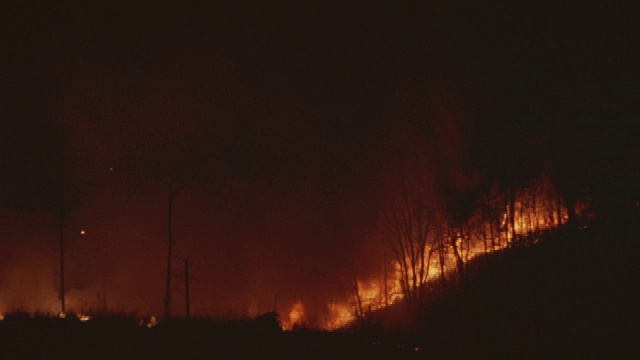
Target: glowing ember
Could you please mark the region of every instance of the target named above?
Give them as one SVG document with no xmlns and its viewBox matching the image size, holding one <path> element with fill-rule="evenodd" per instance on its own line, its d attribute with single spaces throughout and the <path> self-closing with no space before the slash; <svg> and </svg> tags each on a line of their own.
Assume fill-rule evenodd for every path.
<svg viewBox="0 0 640 360">
<path fill-rule="evenodd" d="M 62 319 L 66 318 L 66 314 L 64 312 L 60 312 L 58 316 L 61 320 Z"/>
<path fill-rule="evenodd" d="M 157 318 L 155 316 L 151 316 L 151 317 L 148 323 L 147 321 L 146 327 L 149 328 L 155 327 L 158 323 Z"/>
<path fill-rule="evenodd" d="M 91 318 L 91 316 L 79 314 L 76 314 L 77 318 L 82 322 L 86 322 L 90 320 Z"/>
</svg>

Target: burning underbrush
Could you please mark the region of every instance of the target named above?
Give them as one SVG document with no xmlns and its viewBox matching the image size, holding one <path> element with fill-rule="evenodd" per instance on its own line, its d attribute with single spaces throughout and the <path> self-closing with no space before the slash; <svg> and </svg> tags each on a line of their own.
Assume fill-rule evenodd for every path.
<svg viewBox="0 0 640 360">
<path fill-rule="evenodd" d="M 305 327 L 306 313 L 302 302 L 297 302 L 288 317 L 300 320 L 288 326 L 275 311 L 245 319 L 221 319 L 201 318 L 165 320 L 126 314 L 119 315 L 49 314 L 5 313 L 0 317 L 0 358 L 49 358 L 52 354 L 69 358 L 122 357 L 156 358 L 168 355 L 186 357 L 219 356 L 249 358 L 272 356 L 291 358 L 414 358 L 418 356 L 449 357 L 453 355 L 500 355 L 509 358 L 529 352 L 548 355 L 563 351 L 569 354 L 588 355 L 594 346 L 605 354 L 614 349 L 616 355 L 624 355 L 631 347 L 634 309 L 636 301 L 626 293 L 634 283 L 626 267 L 638 269 L 631 259 L 621 259 L 611 250 L 611 235 L 633 244 L 634 235 L 625 227 L 616 231 L 591 223 L 587 227 L 565 227 L 552 232 L 541 233 L 533 246 L 512 246 L 488 252 L 479 252 L 465 262 L 465 280 L 447 288 L 441 286 L 439 273 L 421 286 L 425 294 L 416 308 L 403 296 L 386 305 L 379 293 L 385 289 L 372 280 L 362 280 L 360 302 L 372 306 L 359 316 L 354 315 L 356 303 L 346 304 L 345 309 L 354 316 L 337 331 L 321 331 Z M 458 274 L 454 263 L 444 277 L 450 285 L 456 281 Z M 618 333 L 625 335 L 622 351 L 613 345 L 620 343 Z M 591 340 L 586 345 L 580 342 L 585 335 Z M 614 280 L 623 275 L 627 276 L 619 281 Z"/>
<path fill-rule="evenodd" d="M 439 287 L 461 280 L 473 265 L 472 260 L 483 254 L 487 254 L 509 248 L 534 245 L 543 237 L 569 221 L 570 212 L 550 181 L 543 178 L 531 182 L 525 187 L 504 193 L 494 188 L 478 199 L 473 211 L 463 220 L 452 217 L 424 199 L 410 197 L 411 192 L 391 201 L 381 221 L 381 227 L 383 236 L 384 260 L 379 273 L 361 277 L 354 273 L 351 281 L 352 293 L 344 300 L 331 302 L 326 305 L 328 314 L 327 320 L 315 326 L 327 330 L 338 329 L 374 313 L 383 314 L 399 313 L 402 306 L 393 306 L 401 302 L 420 303 L 437 296 Z M 309 323 L 305 317 L 304 304 L 298 300 L 283 321 L 285 330 Z M 579 202 L 572 205 L 572 216 L 587 214 L 588 202 Z M 389 316 L 396 319 L 402 316 Z"/>
<path fill-rule="evenodd" d="M 278 307 L 274 301 L 273 311 L 281 313 L 276 318 L 279 328 L 287 331 L 302 328 L 337 330 L 362 319 L 388 317 L 384 322 L 389 325 L 402 322 L 400 314 L 405 303 L 421 303 L 438 296 L 439 289 L 460 280 L 475 266 L 473 260 L 484 254 L 488 254 L 510 248 L 536 244 L 540 238 L 567 223 L 570 217 L 588 214 L 588 202 L 579 202 L 568 206 L 548 179 L 541 178 L 517 189 L 506 190 L 493 187 L 477 197 L 465 216 L 453 216 L 443 203 L 434 200 L 418 191 L 400 192 L 401 196 L 390 196 L 386 207 L 380 216 L 378 238 L 373 240 L 380 244 L 379 264 L 364 271 L 344 275 L 343 296 L 331 295 L 330 300 L 302 298 L 282 302 Z M 114 304 L 127 303 L 130 308 L 148 314 L 144 316 L 132 316 L 136 325 L 142 327 L 154 327 L 163 322 L 162 317 L 151 316 L 155 311 L 145 302 L 124 296 L 122 291 L 110 291 L 108 300 L 103 278 L 102 284 L 91 287 L 69 289 L 65 297 L 70 318 L 82 322 L 94 322 L 112 315 Z M 21 293 L 7 289 L 20 289 L 22 284 L 6 284 L 0 296 L 0 311 L 6 319 L 7 313 L 28 310 L 30 316 L 60 317 L 60 301 L 55 289 L 43 287 L 43 294 L 32 301 L 27 296 L 15 297 Z M 56 273 L 55 264 L 46 264 L 41 273 Z M 20 308 L 20 302 L 38 305 L 27 308 Z M 255 317 L 260 311 L 250 313 Z M 7 297 L 10 292 L 13 300 Z"/>
</svg>

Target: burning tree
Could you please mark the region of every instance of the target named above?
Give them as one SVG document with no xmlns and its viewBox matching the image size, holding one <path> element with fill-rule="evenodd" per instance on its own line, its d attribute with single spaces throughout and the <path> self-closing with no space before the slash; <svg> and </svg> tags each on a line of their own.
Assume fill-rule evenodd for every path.
<svg viewBox="0 0 640 360">
<path fill-rule="evenodd" d="M 399 194 L 392 197 L 386 204 L 382 217 L 382 230 L 395 259 L 400 277 L 401 290 L 405 298 L 410 301 L 419 299 L 423 294 L 423 286 L 428 279 L 432 256 L 443 244 L 439 240 L 441 232 L 437 210 L 434 202 L 430 202 L 425 188 L 419 183 L 410 184 L 406 181 Z"/>
</svg>

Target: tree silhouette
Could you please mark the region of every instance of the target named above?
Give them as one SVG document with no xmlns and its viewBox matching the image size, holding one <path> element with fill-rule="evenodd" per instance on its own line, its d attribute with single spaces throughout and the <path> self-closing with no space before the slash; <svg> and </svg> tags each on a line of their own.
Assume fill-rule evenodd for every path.
<svg viewBox="0 0 640 360">
<path fill-rule="evenodd" d="M 443 245 L 437 242 L 440 235 L 439 218 L 435 203 L 429 199 L 421 182 L 412 183 L 405 181 L 402 185 L 399 193 L 391 196 L 383 210 L 381 227 L 398 265 L 401 277 L 401 285 L 405 298 L 416 302 L 422 295 L 422 287 L 426 282 L 429 276 L 429 269 L 433 253 Z"/>
</svg>

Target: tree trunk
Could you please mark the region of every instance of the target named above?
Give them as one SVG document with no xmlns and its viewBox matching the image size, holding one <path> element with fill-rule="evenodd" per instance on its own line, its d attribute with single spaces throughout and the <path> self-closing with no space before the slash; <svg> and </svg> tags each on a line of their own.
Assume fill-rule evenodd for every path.
<svg viewBox="0 0 640 360">
<path fill-rule="evenodd" d="M 560 192 L 556 191 L 556 205 L 557 221 L 555 225 L 558 227 L 561 225 L 562 225 L 562 204 Z"/>
<path fill-rule="evenodd" d="M 387 271 L 388 273 L 387 266 L 387 260 L 386 251 L 384 251 L 383 254 L 383 261 L 384 269 L 383 267 L 384 277 L 384 299 L 385 307 L 389 307 L 388 288 L 388 276 Z"/>
<path fill-rule="evenodd" d="M 486 227 L 487 222 L 486 209 L 486 205 L 482 203 L 481 208 L 481 220 L 482 236 L 484 248 L 484 252 L 487 253 L 488 251 L 488 243 Z"/>
<path fill-rule="evenodd" d="M 454 230 L 453 231 L 453 227 L 451 227 L 450 231 L 450 235 L 451 243 L 456 261 L 456 265 L 460 280 L 462 280 L 462 279 L 464 275 L 464 263 L 462 258 L 458 250 L 457 243 L 457 237 Z"/>
<path fill-rule="evenodd" d="M 359 292 L 359 288 L 357 278 L 354 274 L 353 281 L 353 285 L 356 301 L 356 317 L 360 319 L 363 315 L 363 313 L 361 299 Z"/>
<path fill-rule="evenodd" d="M 508 218 L 511 237 L 509 246 L 512 247 L 516 239 L 515 222 L 515 189 L 511 188 L 508 191 Z"/>
<path fill-rule="evenodd" d="M 439 241 L 438 252 L 439 257 L 440 273 L 440 277 L 442 285 L 442 287 L 446 287 L 445 265 L 446 257 L 446 249 L 444 241 L 442 234 L 439 234 L 438 237 Z"/>
</svg>

